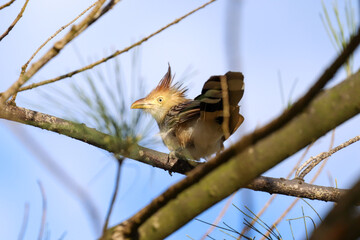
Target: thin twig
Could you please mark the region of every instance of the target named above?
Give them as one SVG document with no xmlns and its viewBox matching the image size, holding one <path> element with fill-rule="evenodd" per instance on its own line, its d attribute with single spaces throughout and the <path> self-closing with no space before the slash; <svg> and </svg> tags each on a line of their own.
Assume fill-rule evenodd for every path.
<svg viewBox="0 0 360 240">
<path fill-rule="evenodd" d="M 296 204 L 300 199 L 301 198 L 296 198 L 292 203 L 282 214 L 275 222 L 272 226 L 271 229 L 272 229 L 278 225 L 285 217 L 291 210 Z M 322 171 L 327 162 L 325 159 L 320 167 L 313 177 L 310 182 L 310 184 L 314 183 Z M 331 149 L 333 147 L 335 136 L 335 128 L 332 132 L 331 140 L 329 149 Z M 267 232 L 266 234 L 267 236 L 271 233 Z M 262 240 L 266 239 L 264 238 L 260 239 Z"/>
<path fill-rule="evenodd" d="M 124 160 L 124 158 L 115 156 L 117 158 L 118 162 L 118 167 L 116 175 L 114 190 L 114 192 L 111 201 L 106 217 L 105 222 L 103 228 L 103 234 L 104 236 L 108 227 L 109 220 L 112 212 L 115 201 L 119 190 L 120 177 L 121 167 Z"/>
<path fill-rule="evenodd" d="M 303 153 L 293 168 L 286 177 L 286 179 L 289 179 L 298 167 L 299 165 L 303 160 L 312 146 L 313 146 L 313 143 L 309 145 L 308 146 Z M 262 215 L 268 208 L 274 200 L 278 195 L 276 194 L 274 194 L 264 205 L 262 209 L 256 214 L 256 215 L 259 219 Z M 241 239 L 241 236 L 247 233 L 247 232 L 251 229 L 246 226 L 245 226 L 242 231 L 241 234 L 238 239 Z M 251 225 L 255 224 L 256 220 L 252 220 Z"/>
<path fill-rule="evenodd" d="M 9 2 L 1 6 L 0 5 L 0 10 L 1 10 L 11 5 L 15 0 L 10 0 Z"/>
<path fill-rule="evenodd" d="M 55 43 L 52 48 L 47 51 L 37 62 L 33 63 L 29 70 L 25 71 L 23 67 L 18 79 L 4 92 L 0 96 L 0 107 L 3 107 L 4 103 L 13 95 L 17 93 L 19 88 L 24 84 L 36 73 L 46 64 L 53 58 L 58 55 L 61 50 L 70 42 L 86 29 L 94 22 L 99 19 L 102 5 L 104 4 L 105 0 L 98 0 L 97 4 L 89 14 L 78 24 L 73 26 L 69 32 L 60 40 Z"/>
<path fill-rule="evenodd" d="M 41 192 L 42 200 L 42 212 L 41 223 L 38 238 L 40 240 L 42 240 L 46 222 L 47 206 L 47 200 L 46 196 L 45 191 L 41 182 L 42 181 L 38 181 L 38 184 Z"/>
<path fill-rule="evenodd" d="M 60 28 L 42 44 L 41 45 L 33 54 L 29 59 L 22 67 L 23 71 L 26 71 L 29 64 L 38 53 L 45 45 L 62 31 L 70 25 L 72 24 L 98 3 L 98 1 L 97 1 L 91 5 L 86 9 L 78 15 L 78 16 L 68 23 Z"/>
<path fill-rule="evenodd" d="M 0 36 L 0 41 L 8 35 L 9 33 L 14 27 L 20 19 L 22 16 L 24 12 L 29 1 L 30 0 L 26 0 L 21 10 L 15 19 L 5 32 Z"/>
<path fill-rule="evenodd" d="M 113 58 L 130 50 L 135 47 L 139 46 L 140 45 L 146 41 L 160 33 L 166 29 L 179 22 L 196 12 L 217 0 L 212 0 L 195 9 L 181 17 L 161 28 L 155 32 L 145 37 L 139 41 L 121 50 L 118 50 L 106 57 L 92 63 L 84 67 L 68 73 L 62 75 L 48 80 L 42 81 L 38 83 L 34 83 L 27 86 L 23 87 L 18 90 L 19 92 L 22 91 L 29 90 L 37 87 L 55 82 L 56 82 L 62 79 L 71 77 L 76 74 L 90 69 Z"/>
<path fill-rule="evenodd" d="M 25 234 L 28 223 L 29 213 L 29 203 L 25 203 L 24 214 L 22 223 L 18 237 L 18 240 L 20 240 L 24 239 Z"/>
<path fill-rule="evenodd" d="M 341 144 L 327 152 L 323 152 L 319 154 L 315 157 L 311 157 L 309 160 L 304 163 L 304 166 L 302 166 L 302 168 L 299 168 L 296 174 L 296 177 L 300 179 L 304 179 L 304 178 L 313 168 L 317 166 L 320 162 L 329 157 L 336 152 L 360 140 L 360 135 L 357 136 Z M 303 171 L 302 169 L 304 168 L 305 167 L 306 167 Z"/>
</svg>

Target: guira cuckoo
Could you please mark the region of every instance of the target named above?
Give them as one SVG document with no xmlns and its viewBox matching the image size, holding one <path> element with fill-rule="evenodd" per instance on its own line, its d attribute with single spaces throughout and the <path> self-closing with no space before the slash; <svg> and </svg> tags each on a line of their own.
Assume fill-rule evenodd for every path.
<svg viewBox="0 0 360 240">
<path fill-rule="evenodd" d="M 134 102 L 131 106 L 132 109 L 142 109 L 151 114 L 158 124 L 163 142 L 173 154 L 189 159 L 196 160 L 210 156 L 211 154 L 219 152 L 223 147 L 223 142 L 232 134 L 236 131 L 245 118 L 239 113 L 239 108 L 238 104 L 244 93 L 244 82 L 242 73 L 236 72 L 228 72 L 224 75 L 218 76 L 213 76 L 205 83 L 199 96 L 192 100 L 185 97 L 186 88 L 184 88 L 178 83 L 172 84 L 173 78 L 169 65 L 168 71 L 159 83 L 155 89 L 150 92 L 147 96 Z"/>
</svg>

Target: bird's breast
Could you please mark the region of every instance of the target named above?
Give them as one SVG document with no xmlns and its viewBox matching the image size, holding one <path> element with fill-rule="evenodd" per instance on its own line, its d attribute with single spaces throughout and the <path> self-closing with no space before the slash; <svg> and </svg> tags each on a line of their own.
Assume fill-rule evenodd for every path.
<svg viewBox="0 0 360 240">
<path fill-rule="evenodd" d="M 223 133 L 219 124 L 215 123 L 210 123 L 202 121 L 199 118 L 198 120 L 186 123 L 171 129 L 162 128 L 160 134 L 164 143 L 170 151 L 175 151 L 179 153 L 185 157 L 189 159 L 198 159 L 206 157 L 211 155 L 216 152 L 220 151 L 223 145 Z"/>
</svg>

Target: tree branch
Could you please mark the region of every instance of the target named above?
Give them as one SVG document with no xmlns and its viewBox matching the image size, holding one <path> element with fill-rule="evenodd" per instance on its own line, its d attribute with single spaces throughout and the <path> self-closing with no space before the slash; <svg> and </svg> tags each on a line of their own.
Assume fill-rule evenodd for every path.
<svg viewBox="0 0 360 240">
<path fill-rule="evenodd" d="M 298 179 L 288 180 L 281 178 L 280 179 L 260 176 L 258 177 L 245 188 L 248 188 L 257 191 L 267 192 L 271 194 L 279 194 L 296 197 L 303 198 L 307 198 L 313 200 L 317 200 L 334 202 L 338 202 L 341 197 L 345 194 L 347 190 L 329 187 L 320 186 L 306 183 Z"/>
<path fill-rule="evenodd" d="M 94 8 L 78 25 L 74 25 L 68 33 L 60 40 L 55 43 L 52 48 L 45 53 L 37 62 L 33 63 L 29 70 L 26 71 L 26 63 L 22 68 L 22 70 L 18 80 L 13 83 L 5 92 L 1 94 L 0 99 L 0 106 L 3 106 L 5 102 L 11 96 L 16 93 L 21 86 L 25 83 L 36 73 L 47 63 L 53 58 L 58 55 L 61 50 L 70 42 L 81 33 L 94 22 L 99 19 L 101 11 L 101 6 L 104 4 L 105 0 L 98 0 L 98 4 Z"/>
<path fill-rule="evenodd" d="M 254 175 L 258 176 L 260 171 L 275 164 L 308 144 L 331 129 L 355 115 L 360 111 L 360 97 L 358 93 L 360 90 L 360 73 L 358 72 L 334 88 L 325 91 L 312 102 L 305 112 L 295 119 L 286 128 L 281 130 L 287 132 L 284 134 L 272 134 L 271 137 L 278 136 L 278 137 L 295 136 L 292 140 L 279 139 L 265 142 L 271 150 L 270 152 L 274 156 L 261 156 L 262 150 L 255 146 L 241 154 L 241 163 L 247 165 L 245 173 L 241 171 L 236 171 L 235 177 L 231 170 L 242 169 L 235 159 L 240 159 L 240 156 L 235 158 L 231 161 L 231 165 L 235 164 L 235 167 L 230 167 L 230 174 L 226 173 L 219 179 L 218 173 L 213 172 L 205 178 L 207 179 L 214 174 L 218 182 L 213 187 L 227 190 L 216 197 L 218 194 L 210 194 L 212 199 L 199 209 L 204 209 L 215 201 L 218 201 L 236 188 L 245 186 Z M 134 159 L 164 169 L 176 172 L 185 173 L 193 166 L 185 161 L 177 161 L 172 167 L 168 160 L 168 155 L 133 144 L 130 145 L 122 141 L 81 124 L 75 123 L 49 115 L 26 109 L 10 105 L 6 105 L 0 113 L 0 118 L 4 118 L 10 120 L 34 126 L 52 131 L 83 141 L 111 152 L 120 154 L 125 157 Z M 230 187 L 218 186 L 218 184 L 227 185 L 228 181 L 237 183 Z M 184 169 L 179 168 L 174 171 L 174 166 L 183 164 L 187 167 Z M 254 167 L 258 167 L 262 164 L 262 170 L 255 170 L 249 171 Z M 197 189 L 196 197 L 202 192 Z M 274 149 L 274 144 L 280 149 Z M 208 192 L 205 197 L 210 197 Z M 241 176 L 246 179 L 238 179 Z M 287 142 L 287 146 L 282 143 Z M 245 158 L 246 154 L 251 154 Z M 200 183 L 204 184 L 203 179 Z M 275 153 L 280 155 L 276 157 Z M 277 161 L 275 163 L 269 160 Z M 252 155 L 256 152 L 256 156 Z M 258 159 L 256 162 L 254 158 Z"/>
<path fill-rule="evenodd" d="M 19 21 L 23 14 L 29 1 L 30 0 L 26 0 L 22 8 L 19 13 L 15 19 L 5 32 L 0 36 L 0 41 L 8 35 L 9 33 L 17 23 Z M 10 4 L 12 3 L 11 1 Z"/>
<path fill-rule="evenodd" d="M 0 6 L 0 10 L 1 10 L 11 5 L 15 0 L 11 0 L 5 4 Z"/>
<path fill-rule="evenodd" d="M 88 127 L 84 124 L 80 124 L 35 111 L 7 104 L 0 112 L 0 118 L 1 118 L 29 125 L 44 129 L 64 135 L 84 142 L 116 154 L 119 154 L 127 158 L 129 158 L 172 172 L 176 172 L 184 174 L 192 169 L 196 166 L 196 162 L 182 160 L 174 158 L 170 162 L 167 154 L 159 152 L 140 146 L 134 143 L 130 143 L 125 140 L 117 138 L 113 136 L 105 134 L 94 129 Z"/>
<path fill-rule="evenodd" d="M 198 167 L 189 173 L 188 177 L 175 184 L 160 196 L 158 200 L 156 199 L 146 207 L 126 222 L 127 226 L 125 235 L 130 234 L 136 230 L 146 220 L 159 209 L 170 201 L 178 196 L 178 194 L 190 187 L 194 184 L 199 182 L 203 178 L 235 156 L 240 154 L 247 148 L 253 145 L 272 134 L 287 124 L 304 110 L 322 89 L 353 52 L 360 43 L 360 28 L 359 28 L 356 36 L 352 38 L 343 51 L 324 72 L 306 94 L 293 104 L 291 108 L 286 110 L 278 117 L 263 127 L 256 130 L 252 133 L 245 136 L 242 139 L 226 150 L 206 163 Z M 278 144 L 284 145 L 282 142 Z M 254 179 L 257 176 L 253 176 Z"/>
<path fill-rule="evenodd" d="M 63 79 L 71 77 L 74 75 L 79 73 L 93 68 L 94 67 L 106 62 L 107 61 L 136 47 L 141 45 L 143 43 L 167 29 L 172 26 L 178 23 L 189 16 L 217 0 L 210 0 L 210 1 L 204 4 L 188 13 L 181 17 L 176 19 L 170 23 L 149 35 L 129 46 L 121 50 L 118 50 L 106 57 L 96 61 L 88 65 L 76 70 L 67 73 L 54 78 L 31 84 L 27 86 L 20 88 L 19 91 L 24 91 L 32 89 L 41 86 L 59 81 Z"/>
<path fill-rule="evenodd" d="M 125 225 L 136 225 L 140 222 L 145 222 L 140 226 L 138 225 L 134 234 L 138 234 L 139 239 L 162 239 L 170 234 L 200 213 L 240 188 L 245 186 L 262 173 L 298 151 L 332 129 L 360 112 L 360 73 L 358 72 L 333 88 L 322 92 L 319 96 L 315 98 L 303 113 L 282 128 L 238 154 L 235 148 L 238 144 L 231 147 L 235 153 L 228 162 L 208 174 L 190 187 L 180 193 L 174 185 L 158 198 L 153 200 L 151 204 L 140 211 L 131 218 L 113 229 L 109 234 L 126 236 L 128 230 Z M 173 199 L 164 206 L 162 198 L 168 200 L 169 196 Z M 287 136 L 292 136 L 291 140 Z"/>
</svg>

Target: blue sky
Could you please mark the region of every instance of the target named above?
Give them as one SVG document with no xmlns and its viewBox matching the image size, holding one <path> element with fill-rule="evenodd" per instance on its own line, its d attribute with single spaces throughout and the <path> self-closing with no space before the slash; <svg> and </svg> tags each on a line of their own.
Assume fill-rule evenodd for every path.
<svg viewBox="0 0 360 240">
<path fill-rule="evenodd" d="M 178 80 L 190 69 L 195 72 L 185 79 L 185 84 L 189 86 L 188 97 L 196 97 L 209 76 L 223 74 L 230 70 L 244 72 L 246 86 L 244 98 L 241 102 L 241 111 L 245 118 L 243 126 L 227 143 L 235 142 L 243 134 L 265 124 L 282 111 L 285 105 L 282 101 L 279 80 L 280 75 L 286 101 L 300 97 L 336 56 L 336 52 L 329 39 L 320 18 L 322 7 L 320 1 L 243 1 L 240 6 L 236 0 L 223 1 L 219 0 L 207 7 L 144 43 L 141 47 L 117 57 L 121 65 L 122 78 L 129 90 L 134 84 L 130 81 L 133 67 L 132 60 L 136 54 L 137 74 L 144 83 L 146 92 L 151 90 L 165 73 L 169 62 Z M 89 193 L 103 221 L 113 189 L 116 165 L 109 153 L 86 144 L 51 132 L 0 120 L 0 190 L 2 195 L 0 202 L 0 239 L 16 239 L 19 232 L 24 212 L 24 203 L 30 203 L 29 220 L 24 239 L 35 239 L 38 235 L 42 210 L 42 197 L 37 182 L 42 181 L 47 197 L 47 229 L 51 239 L 57 239 L 66 231 L 66 239 L 96 239 L 100 230 L 94 228 L 87 212 L 77 197 L 55 177 L 41 161 L 38 154 L 41 149 Z M 180 16 L 201 5 L 205 1 L 124 0 L 69 45 L 54 59 L 33 77 L 32 82 L 48 79 L 75 69 L 125 47 L 157 30 Z M 7 89 L 18 77 L 21 67 L 42 42 L 62 26 L 71 20 L 92 3 L 84 0 L 73 1 L 67 0 L 30 0 L 23 17 L 8 36 L 0 42 L 0 70 L 1 74 L 0 91 Z M 173 184 L 184 177 L 176 174 L 171 177 L 167 172 L 127 159 L 122 170 L 120 192 L 110 221 L 111 225 L 118 223 L 132 215 Z M 358 178 L 360 149 L 356 144 L 332 156 L 316 184 L 329 186 L 329 176 L 337 180 L 339 188 L 347 188 Z M 77 82 L 79 87 L 84 86 L 84 76 L 77 76 L 43 88 L 39 91 L 29 91 L 19 94 L 17 105 L 26 107 L 63 117 L 69 117 L 60 108 L 75 109 L 77 103 L 62 102 L 63 106 L 55 105 L 41 93 L 46 92 L 57 98 L 59 94 L 53 89 L 69 93 L 69 82 Z M 234 199 L 234 203 L 241 208 L 246 204 L 256 213 L 271 195 L 264 193 L 256 193 L 242 189 Z M 335 146 L 358 134 L 360 120 L 358 116 L 336 128 Z M 192 221 L 167 239 L 187 239 L 186 234 L 198 240 L 209 227 L 196 221 Z M 11 6 L 0 11 L 0 32 L 4 31 L 16 16 L 24 1 L 18 0 Z M 293 199 L 281 195 L 263 218 L 270 225 Z M 301 151 L 264 175 L 275 177 L 285 177 L 302 153 Z M 231 206 L 223 221 L 238 229 L 242 229 L 242 215 Z M 316 143 L 307 156 L 313 156 L 328 149 L 330 140 L 330 133 Z M 225 203 L 221 202 L 198 217 L 212 223 Z M 315 220 L 315 214 L 303 203 L 299 203 L 289 214 L 287 218 L 301 217 L 301 205 Z M 310 201 L 320 214 L 324 215 L 333 204 Z M 291 238 L 289 224 L 285 222 L 278 227 L 285 239 Z M 304 237 L 303 224 L 294 222 L 296 240 Z M 341 69 L 329 86 L 336 84 L 346 76 L 345 71 Z M 212 236 L 219 239 L 230 238 L 216 229 Z M 344 2 L 339 0 L 340 17 L 344 20 Z M 34 145 L 24 142 L 24 133 L 31 136 Z M 159 143 L 152 147 L 158 150 L 167 152 L 166 148 Z M 38 54 L 37 60 L 52 45 L 53 41 Z M 90 71 L 95 75 L 98 70 L 106 71 L 107 67 L 102 66 Z M 324 1 L 325 5 L 331 8 L 333 1 Z M 355 56 L 354 70 L 358 67 L 358 57 Z M 230 60 L 229 52 L 234 55 L 237 62 Z M 227 41 L 226 36 L 230 30 L 231 41 Z M 353 0 L 353 5 L 357 14 L 357 5 Z M 112 59 L 107 63 L 111 67 L 114 63 Z M 141 96 L 127 96 L 132 100 Z M 150 135 L 156 135 L 156 126 Z M 294 92 L 289 95 L 295 83 Z M 55 39 L 60 39 L 62 33 Z"/>
</svg>

